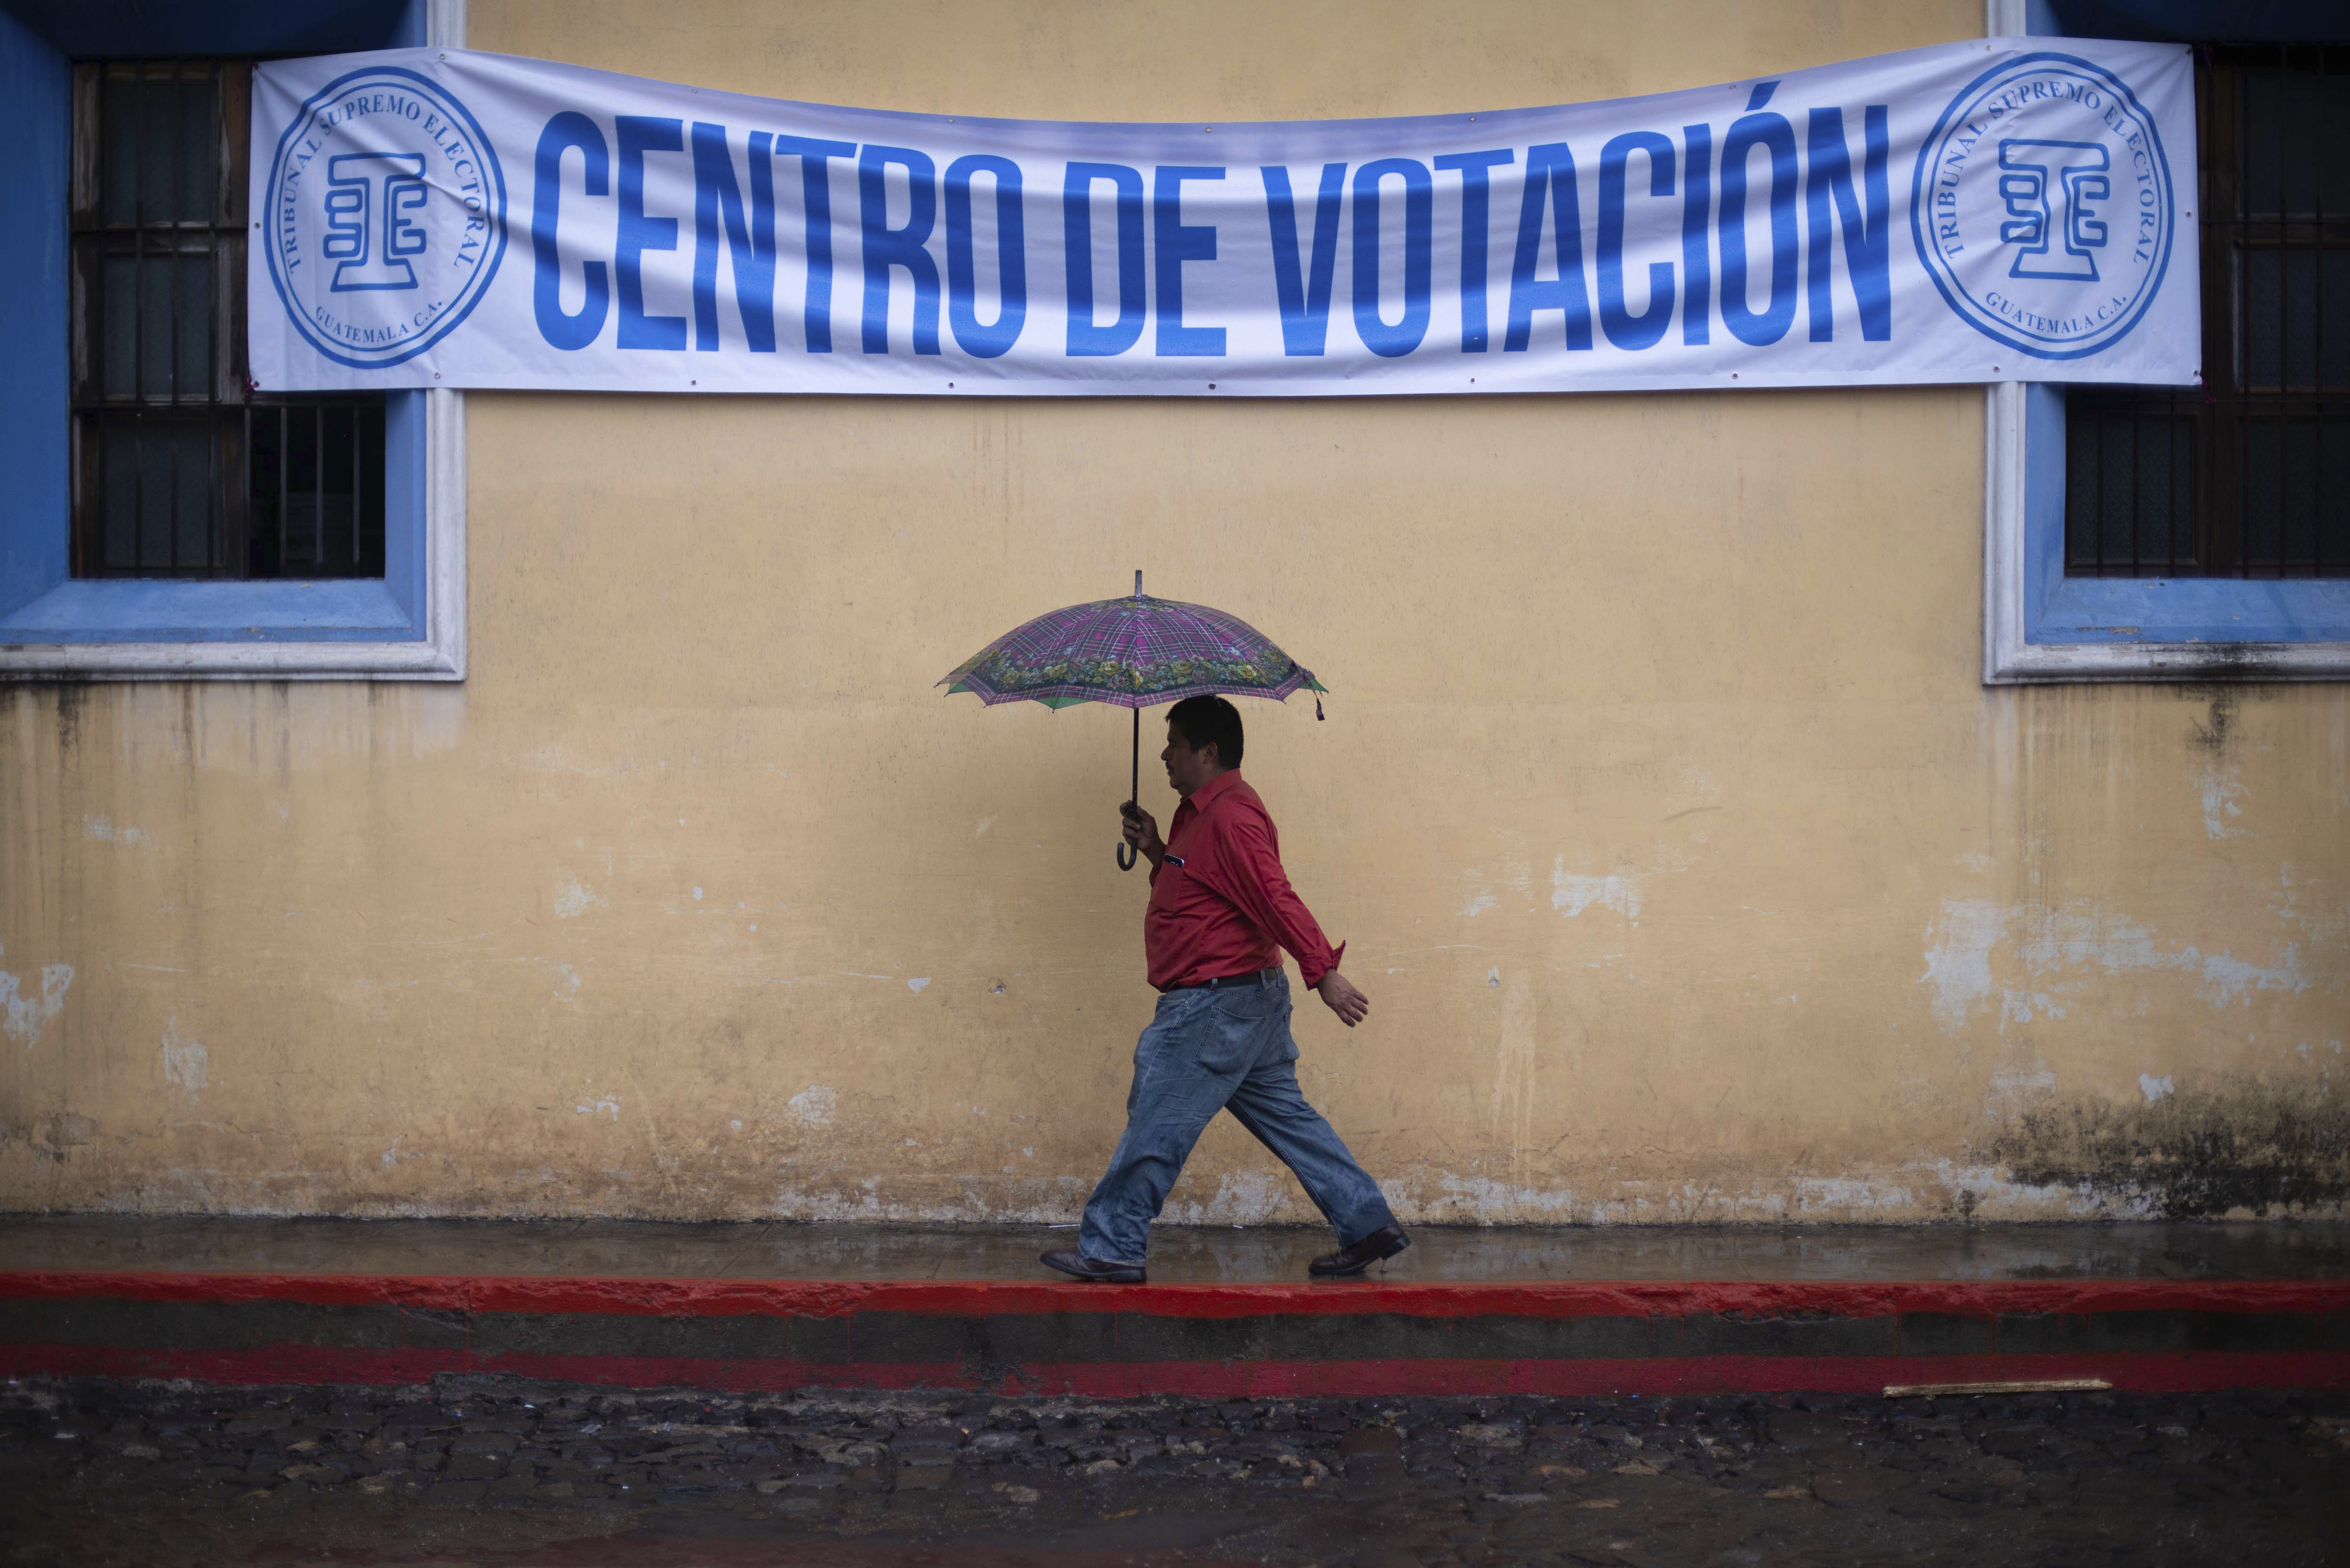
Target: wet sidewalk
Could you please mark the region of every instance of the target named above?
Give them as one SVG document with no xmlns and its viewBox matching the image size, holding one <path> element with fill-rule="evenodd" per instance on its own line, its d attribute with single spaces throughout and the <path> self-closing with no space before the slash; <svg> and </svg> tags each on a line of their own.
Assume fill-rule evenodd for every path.
<svg viewBox="0 0 2350 1568">
<path fill-rule="evenodd" d="M 1210 1397 L 1866 1391 L 1921 1384 L 2073 1381 L 2144 1391 L 2350 1386 L 2350 1225 L 2199 1223 L 1950 1227 L 1420 1229 L 1409 1251 L 1356 1281 L 1308 1282 L 1305 1263 L 1332 1242 L 1321 1230 L 1168 1228 L 1155 1233 L 1148 1285 L 1082 1285 L 1041 1269 L 1036 1251 L 1074 1240 L 1069 1228 L 422 1220 L 190 1220 L 57 1216 L 0 1218 L 0 1375 L 160 1376 L 217 1383 L 417 1383 L 454 1372 L 616 1386 L 676 1386 L 754 1392 L 819 1387 Z"/>
<path fill-rule="evenodd" d="M 923 1226 L 795 1223 L 693 1224 L 613 1220 L 375 1220 L 0 1216 L 0 1271 L 891 1282 L 925 1281 L 1054 1282 L 1035 1260 L 1043 1249 L 1075 1245 L 1075 1226 Z M 1370 1276 L 1395 1282 L 2106 1281 L 2350 1281 L 2350 1223 L 2146 1222 L 1953 1226 L 1417 1228 L 1412 1247 Z M 1326 1230 L 1301 1227 L 1161 1227 L 1152 1232 L 1152 1284 L 1302 1282 L 1308 1260 L 1335 1245 Z"/>
</svg>

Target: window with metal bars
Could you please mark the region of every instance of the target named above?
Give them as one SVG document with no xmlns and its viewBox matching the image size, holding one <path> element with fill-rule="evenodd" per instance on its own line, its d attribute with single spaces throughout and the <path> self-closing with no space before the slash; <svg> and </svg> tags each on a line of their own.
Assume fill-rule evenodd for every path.
<svg viewBox="0 0 2350 1568">
<path fill-rule="evenodd" d="M 2199 47 L 2197 63 L 2204 386 L 2189 390 L 2072 388 L 2065 398 L 2065 573 L 2069 576 L 2350 577 L 2350 45 L 2268 44 Z"/>
<path fill-rule="evenodd" d="M 281 578 L 380 577 L 384 571 L 384 404 L 380 397 L 301 398 L 256 394 L 246 377 L 244 318 L 250 60 L 171 59 L 93 62 L 75 66 L 71 238 L 72 264 L 73 574 L 80 577 Z"/>
</svg>

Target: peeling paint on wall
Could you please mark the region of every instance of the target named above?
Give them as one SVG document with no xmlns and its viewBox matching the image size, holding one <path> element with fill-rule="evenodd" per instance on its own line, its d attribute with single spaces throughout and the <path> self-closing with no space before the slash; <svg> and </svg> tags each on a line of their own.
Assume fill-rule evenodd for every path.
<svg viewBox="0 0 2350 1568">
<path fill-rule="evenodd" d="M 576 918 L 590 909 L 608 906 L 608 898 L 593 891 L 577 877 L 567 874 L 557 877 L 553 905 L 554 913 L 560 918 Z"/>
<path fill-rule="evenodd" d="M 46 1161 L 57 1164 L 68 1160 L 76 1151 L 91 1146 L 98 1130 L 96 1120 L 88 1116 L 70 1111 L 58 1111 L 42 1119 L 34 1128 L 28 1140 L 35 1153 Z"/>
<path fill-rule="evenodd" d="M 2202 818 L 2207 836 L 2215 840 L 2243 836 L 2248 830 L 2237 823 L 2241 815 L 2240 802 L 2244 789 L 2230 769 L 2215 766 L 2204 770 L 2200 779 Z"/>
<path fill-rule="evenodd" d="M 1177 1199 L 1170 1200 L 1163 1211 L 1161 1223 L 1206 1224 L 1238 1226 L 1274 1223 L 1285 1208 L 1289 1196 L 1290 1180 L 1286 1173 L 1260 1170 L 1229 1171 L 1219 1177 L 1215 1192 L 1204 1202 Z"/>
<path fill-rule="evenodd" d="M 1540 1048 L 1538 1006 L 1534 990 L 1523 975 L 1513 975 L 1503 993 L 1491 1102 L 1491 1123 L 1505 1147 L 1517 1151 L 1526 1147 L 1538 1109 L 1536 1081 Z"/>
<path fill-rule="evenodd" d="M 1571 919 L 1594 907 L 1607 909 L 1638 924 L 1649 883 L 1659 877 L 1686 872 L 1691 864 L 1686 856 L 1667 845 L 1656 848 L 1645 871 L 1623 867 L 1603 875 L 1569 872 L 1565 855 L 1555 857 L 1552 869 L 1551 907 L 1559 913 Z M 1673 814 L 1672 820 L 1718 809 L 1709 804 Z M 1699 842 L 1706 842 L 1706 834 L 1698 831 L 1691 836 Z"/>
<path fill-rule="evenodd" d="M 2267 963 L 2239 959 L 2230 952 L 2203 953 L 2194 945 L 2165 946 L 2152 931 L 2096 899 L 2074 900 L 2054 909 L 1970 898 L 1947 898 L 1929 931 L 1922 982 L 1930 988 L 1932 1011 L 1946 1033 L 1963 1033 L 1977 1012 L 1996 1003 L 2002 1020 L 2025 1023 L 2036 1015 L 2064 1016 L 2064 1000 L 2084 978 L 2175 971 L 2198 979 L 2199 999 L 2215 1007 L 2234 1003 L 2254 991 L 2302 992 L 2311 984 L 2299 943 L 2287 942 Z M 1999 967 L 2012 979 L 1994 977 L 1994 955 L 2004 955 Z M 2014 980 L 2051 981 L 2043 990 Z"/>
<path fill-rule="evenodd" d="M 191 1100 L 194 1099 L 208 1083 L 208 1053 L 204 1044 L 180 1035 L 174 1014 L 167 1023 L 161 1040 L 162 1070 L 167 1080 L 179 1086 Z"/>
<path fill-rule="evenodd" d="M 837 1106 L 838 1096 L 834 1089 L 824 1085 L 811 1085 L 790 1097 L 786 1104 L 789 1112 L 802 1126 L 814 1127 L 829 1124 Z"/>
<path fill-rule="evenodd" d="M 2200 960 L 2204 998 L 2218 1006 L 2240 1001 L 2250 990 L 2278 990 L 2299 993 L 2310 983 L 2302 968 L 2298 947 L 2287 947 L 2281 962 L 2269 965 L 2251 964 L 2222 953 Z M 2186 950 L 2188 958 L 2194 958 L 2194 949 Z"/>
<path fill-rule="evenodd" d="M 2235 691 L 2221 689 L 2210 694 L 2208 720 L 2190 722 L 2189 742 L 2203 755 L 2194 775 L 2200 799 L 2203 826 L 2207 837 L 2214 841 L 2242 836 L 2249 832 L 2241 823 L 2244 789 L 2235 761 L 2235 738 L 2241 697 Z"/>
<path fill-rule="evenodd" d="M 1511 1212 L 1539 1216 L 1555 1222 L 1581 1219 L 1588 1222 L 1601 1222 L 1595 1214 L 1578 1214 L 1578 1198 L 1571 1189 L 1552 1190 L 1500 1181 L 1486 1177 L 1442 1174 L 1433 1183 L 1440 1198 L 1420 1192 L 1418 1183 L 1397 1183 L 1398 1192 L 1405 1198 L 1405 1211 L 1415 1210 L 1430 1220 L 1474 1219 L 1489 1214 Z"/>
<path fill-rule="evenodd" d="M 1596 905 L 1636 919 L 1640 910 L 1643 877 L 1621 873 L 1594 876 L 1567 873 L 1563 856 L 1555 863 L 1551 900 L 1553 909 L 1568 917 L 1575 917 Z"/>
<path fill-rule="evenodd" d="M 1975 1008 L 1991 997 L 1996 990 L 1990 965 L 1991 950 L 2002 939 L 2012 913 L 1985 899 L 1945 899 L 1939 919 L 1929 929 L 1922 981 L 1932 988 L 1932 1009 L 1946 1033 L 1956 1034 L 1965 1028 Z"/>
<path fill-rule="evenodd" d="M 37 993 L 25 993 L 21 977 L 0 970 L 0 1031 L 29 1047 L 37 1043 L 45 1027 L 60 1014 L 76 973 L 71 965 L 60 962 L 42 966 Z"/>
</svg>

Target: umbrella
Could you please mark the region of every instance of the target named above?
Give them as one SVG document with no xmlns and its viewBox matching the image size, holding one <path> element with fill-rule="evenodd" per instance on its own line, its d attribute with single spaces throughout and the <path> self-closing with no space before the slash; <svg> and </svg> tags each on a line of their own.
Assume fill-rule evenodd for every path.
<svg viewBox="0 0 2350 1568">
<path fill-rule="evenodd" d="M 1137 570 L 1133 596 L 1066 607 L 1033 618 L 993 641 L 940 681 L 952 694 L 970 691 L 988 705 L 1031 700 L 1055 710 L 1088 701 L 1123 706 L 1134 711 L 1133 797 L 1139 798 L 1139 713 L 1142 708 L 1201 693 L 1261 696 L 1280 701 L 1302 687 L 1320 694 L 1327 690 L 1270 639 L 1239 618 L 1214 608 L 1144 596 L 1141 572 Z M 1134 851 L 1121 843 L 1117 860 L 1124 870 L 1135 864 Z"/>
</svg>

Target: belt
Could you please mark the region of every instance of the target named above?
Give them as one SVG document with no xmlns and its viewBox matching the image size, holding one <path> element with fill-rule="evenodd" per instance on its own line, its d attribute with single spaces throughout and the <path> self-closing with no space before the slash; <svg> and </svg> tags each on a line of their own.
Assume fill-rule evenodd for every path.
<svg viewBox="0 0 2350 1568">
<path fill-rule="evenodd" d="M 1220 977 L 1200 981 L 1169 985 L 1161 994 L 1193 989 L 1221 989 L 1240 986 L 1269 986 L 1284 976 L 1284 969 L 1277 965 L 1264 970 L 1234 976 Z"/>
</svg>

